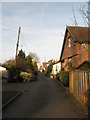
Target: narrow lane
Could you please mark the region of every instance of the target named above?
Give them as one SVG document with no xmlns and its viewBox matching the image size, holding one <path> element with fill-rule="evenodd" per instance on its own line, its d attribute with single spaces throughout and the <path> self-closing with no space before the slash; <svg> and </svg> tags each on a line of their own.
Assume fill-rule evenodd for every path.
<svg viewBox="0 0 90 120">
<path fill-rule="evenodd" d="M 46 78 L 43 74 L 42 76 L 39 72 L 38 78 L 38 82 L 37 80 L 32 87 L 24 93 L 12 103 L 5 109 L 4 108 L 3 114 L 3 118 L 78 118 L 79 116 L 77 112 L 70 102 L 71 101 L 69 97 L 66 93 L 66 92 L 62 86 L 55 80 Z"/>
</svg>

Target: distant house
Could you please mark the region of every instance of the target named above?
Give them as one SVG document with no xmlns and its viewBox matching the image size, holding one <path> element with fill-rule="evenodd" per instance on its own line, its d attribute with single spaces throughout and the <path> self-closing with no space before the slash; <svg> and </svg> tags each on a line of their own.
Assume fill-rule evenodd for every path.
<svg viewBox="0 0 90 120">
<path fill-rule="evenodd" d="M 3 71 L 7 69 L 1 66 L 0 67 L 0 71 Z"/>
<path fill-rule="evenodd" d="M 60 62 L 57 62 L 53 64 L 51 76 L 52 74 L 53 78 L 56 78 L 56 76 L 60 71 Z"/>
<path fill-rule="evenodd" d="M 48 63 L 47 62 L 43 62 L 42 65 L 42 71 L 46 72 L 44 71 L 46 71 L 48 67 Z"/>
<path fill-rule="evenodd" d="M 1 66 L 0 67 L 0 78 L 4 78 L 8 79 L 9 75 L 8 77 L 8 71 L 6 70 L 7 69 Z"/>
<path fill-rule="evenodd" d="M 61 66 L 61 70 L 69 71 L 70 69 L 74 69 L 79 68 L 79 66 L 86 64 L 86 66 L 88 66 L 87 64 L 89 64 L 90 66 L 89 62 L 90 64 L 90 46 L 89 31 L 89 27 L 85 27 L 73 26 L 66 26 L 66 30 L 65 32 L 63 44 L 60 58 Z"/>
<path fill-rule="evenodd" d="M 56 61 L 52 59 L 46 62 L 43 62 L 42 65 L 42 72 L 43 70 L 45 74 L 46 73 L 48 69 L 49 66 L 54 64 L 55 62 Z"/>
</svg>

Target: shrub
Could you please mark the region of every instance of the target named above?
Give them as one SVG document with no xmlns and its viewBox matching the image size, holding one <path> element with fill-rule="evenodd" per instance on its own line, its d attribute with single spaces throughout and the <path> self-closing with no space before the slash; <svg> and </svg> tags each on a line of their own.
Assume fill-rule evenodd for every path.
<svg viewBox="0 0 90 120">
<path fill-rule="evenodd" d="M 50 64 L 48 67 L 46 74 L 47 77 L 50 77 L 52 70 L 53 64 Z"/>
<path fill-rule="evenodd" d="M 69 86 L 69 73 L 65 71 L 60 71 L 60 78 L 59 78 L 63 85 L 65 86 Z"/>
<path fill-rule="evenodd" d="M 58 72 L 56 75 L 56 79 L 59 80 L 61 80 L 59 78 L 60 74 Z"/>
<path fill-rule="evenodd" d="M 20 72 L 19 68 L 15 65 L 11 65 L 6 68 L 8 69 L 10 74 L 10 78 L 9 78 L 8 82 L 19 82 L 20 78 L 19 74 Z M 19 79 L 18 80 L 18 78 L 19 78 Z"/>
<path fill-rule="evenodd" d="M 21 78 L 25 81 L 23 82 L 28 82 L 32 80 L 32 75 L 29 73 L 25 72 L 21 72 L 20 74 Z"/>
</svg>

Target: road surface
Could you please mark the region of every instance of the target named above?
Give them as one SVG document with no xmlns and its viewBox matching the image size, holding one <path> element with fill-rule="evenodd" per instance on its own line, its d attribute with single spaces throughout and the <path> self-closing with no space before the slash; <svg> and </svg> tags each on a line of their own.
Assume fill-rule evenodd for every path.
<svg viewBox="0 0 90 120">
<path fill-rule="evenodd" d="M 3 111 L 3 118 L 76 118 L 80 117 L 75 107 L 76 106 L 71 103 L 71 99 L 62 86 L 57 80 L 51 79 L 46 78 L 45 76 L 39 73 L 38 78 L 38 80 L 26 91 L 13 102 L 6 108 Z"/>
</svg>

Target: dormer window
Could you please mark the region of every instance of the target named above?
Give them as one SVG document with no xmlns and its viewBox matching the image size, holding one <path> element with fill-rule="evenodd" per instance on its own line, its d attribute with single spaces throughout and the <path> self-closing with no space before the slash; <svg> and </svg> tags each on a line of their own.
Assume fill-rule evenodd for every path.
<svg viewBox="0 0 90 120">
<path fill-rule="evenodd" d="M 71 46 L 71 40 L 69 36 L 68 40 L 68 44 L 67 42 L 69 49 Z"/>
</svg>

